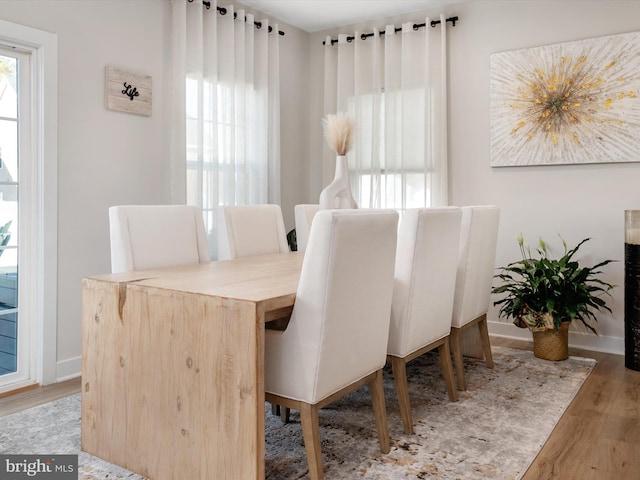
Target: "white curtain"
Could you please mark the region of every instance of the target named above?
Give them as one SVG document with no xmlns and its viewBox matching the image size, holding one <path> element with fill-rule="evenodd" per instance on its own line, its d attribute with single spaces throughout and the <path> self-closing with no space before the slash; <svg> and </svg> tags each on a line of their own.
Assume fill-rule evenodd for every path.
<svg viewBox="0 0 640 480">
<path fill-rule="evenodd" d="M 172 0 L 172 107 L 171 118 L 173 135 L 171 143 L 173 202 L 202 206 L 211 250 L 215 259 L 215 206 L 222 205 L 280 203 L 279 37 L 277 24 L 273 25 L 270 33 L 267 19 L 257 19 L 242 10 L 234 11 L 234 6 L 224 6 L 226 14 L 217 13 L 218 2 L 211 0 L 209 9 L 199 0 Z M 260 22 L 260 29 L 255 26 L 254 21 Z"/>
<path fill-rule="evenodd" d="M 324 114 L 346 112 L 356 121 L 354 146 L 349 155 L 349 167 L 353 193 L 360 207 L 405 209 L 426 206 L 447 205 L 446 52 L 446 19 L 441 15 L 438 28 L 430 27 L 431 19 L 426 19 L 426 26 L 415 30 L 413 22 L 399 26 L 387 25 L 382 36 L 377 28 L 374 34 L 363 39 L 358 31 L 351 40 L 345 35 L 339 35 L 337 44 L 332 45 L 329 37 L 325 43 Z M 333 175 L 334 156 L 325 148 L 323 162 L 323 180 L 326 185 Z"/>
</svg>

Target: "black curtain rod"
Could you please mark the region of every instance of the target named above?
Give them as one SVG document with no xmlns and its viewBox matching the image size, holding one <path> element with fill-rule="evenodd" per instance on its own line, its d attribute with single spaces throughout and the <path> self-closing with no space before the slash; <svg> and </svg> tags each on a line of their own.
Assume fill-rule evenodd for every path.
<svg viewBox="0 0 640 480">
<path fill-rule="evenodd" d="M 458 20 L 458 16 L 454 16 L 446 19 L 445 22 L 452 22 L 452 26 L 454 26 Z M 426 23 L 422 23 L 420 24 L 413 24 L 413 30 L 416 31 L 420 28 L 426 27 Z M 369 37 L 374 36 L 374 33 L 367 33 L 359 35 L 363 41 L 364 40 Z M 433 20 L 429 23 L 432 28 L 441 23 L 441 20 Z M 347 42 L 351 43 L 355 38 L 354 36 L 347 36 Z M 402 31 L 402 27 L 396 27 L 394 30 L 395 33 Z M 331 45 L 333 45 L 339 41 L 338 39 L 331 39 Z M 385 35 L 385 30 L 379 32 L 380 35 Z M 323 45 L 325 45 L 327 41 L 323 41 Z"/>
<path fill-rule="evenodd" d="M 217 11 L 222 15 L 227 15 L 227 9 L 223 7 L 216 7 Z M 211 1 L 203 0 L 203 4 L 207 9 L 211 9 Z M 258 29 L 262 28 L 262 22 L 254 21 L 254 26 Z M 272 26 L 268 26 L 268 33 L 271 33 L 273 30 Z M 283 36 L 286 34 L 282 31 L 278 31 L 279 35 Z M 238 18 L 237 17 L 237 12 L 234 12 L 234 19 Z M 193 0 L 188 0 L 189 4 L 193 2 Z M 244 21 L 247 21 L 246 15 Z"/>
</svg>

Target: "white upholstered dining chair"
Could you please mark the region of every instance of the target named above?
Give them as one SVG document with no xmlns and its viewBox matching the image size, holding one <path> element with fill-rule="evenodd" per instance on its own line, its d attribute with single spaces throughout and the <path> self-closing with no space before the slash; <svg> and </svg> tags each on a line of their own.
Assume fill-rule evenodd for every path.
<svg viewBox="0 0 640 480">
<path fill-rule="evenodd" d="M 487 324 L 487 312 L 489 307 L 494 270 L 500 209 L 496 206 L 488 205 L 462 207 L 462 221 L 459 258 L 452 321 L 452 328 L 450 341 L 455 365 L 457 381 L 459 390 L 466 390 L 463 359 L 462 332 L 477 325 L 483 354 L 488 368 L 493 368 L 493 362 Z"/>
<path fill-rule="evenodd" d="M 184 205 L 126 205 L 109 207 L 111 262 L 112 273 L 127 272 L 189 264 L 209 262 L 210 256 L 201 209 L 199 207 Z"/>
<path fill-rule="evenodd" d="M 438 349 L 450 401 L 457 401 L 457 394 L 454 382 L 449 343 L 456 277 L 462 212 L 458 207 L 432 208 L 412 209 L 405 211 L 399 230 L 395 269 L 395 275 L 387 357 L 391 364 L 405 434 L 413 434 L 413 426 L 407 379 L 406 363 L 434 349 Z"/>
<path fill-rule="evenodd" d="M 259 205 L 221 206 L 217 209 L 218 260 L 222 260 L 275 253 L 284 253 L 289 251 L 281 207 L 274 204 L 263 204 Z"/>
<path fill-rule="evenodd" d="M 296 228 L 297 247 L 298 251 L 305 251 L 308 242 L 308 238 L 313 218 L 320 209 L 320 204 L 299 204 L 294 207 L 295 228 Z"/>
<path fill-rule="evenodd" d="M 385 363 L 389 327 L 397 233 L 398 212 L 391 210 L 343 210 L 321 210 L 314 218 L 304 259 L 295 303 L 288 327 L 283 331 L 265 331 L 265 400 L 299 411 L 311 480 L 323 479 L 318 410 L 365 384 L 369 385 L 381 451 L 386 453 L 390 450 L 381 370 Z"/>
</svg>

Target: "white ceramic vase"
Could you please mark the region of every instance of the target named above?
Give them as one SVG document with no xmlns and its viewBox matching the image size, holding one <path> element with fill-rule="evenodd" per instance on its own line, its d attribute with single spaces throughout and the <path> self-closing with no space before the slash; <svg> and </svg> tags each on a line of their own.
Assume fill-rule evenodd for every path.
<svg viewBox="0 0 640 480">
<path fill-rule="evenodd" d="M 359 208 L 351 192 L 348 170 L 348 165 L 347 156 L 336 156 L 336 162 L 335 175 L 333 180 L 321 193 L 319 199 L 320 209 L 332 209 Z"/>
</svg>

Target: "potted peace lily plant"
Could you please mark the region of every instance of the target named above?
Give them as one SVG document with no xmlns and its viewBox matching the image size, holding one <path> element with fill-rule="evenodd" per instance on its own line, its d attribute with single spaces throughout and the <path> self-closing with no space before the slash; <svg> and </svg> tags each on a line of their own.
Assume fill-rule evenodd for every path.
<svg viewBox="0 0 640 480">
<path fill-rule="evenodd" d="M 614 260 L 605 260 L 591 267 L 582 267 L 574 257 L 580 248 L 589 238 L 584 239 L 573 248 L 569 250 L 565 241 L 561 238 L 564 249 L 564 255 L 558 259 L 550 258 L 546 242 L 540 239 L 536 258 L 532 255 L 522 236 L 518 234 L 517 238 L 523 260 L 511 263 L 504 267 L 499 268 L 499 273 L 493 276 L 502 283 L 491 290 L 493 294 L 507 294 L 493 303 L 500 306 L 499 316 L 513 319 L 515 325 L 522 328 L 528 328 L 532 331 L 534 344 L 534 356 L 551 360 L 563 360 L 568 358 L 568 328 L 571 321 L 579 321 L 595 334 L 598 334 L 590 321 L 597 322 L 595 312 L 603 309 L 611 312 L 602 296 L 611 296 L 610 291 L 615 287 L 597 277 L 603 272 L 599 269 Z"/>
</svg>

